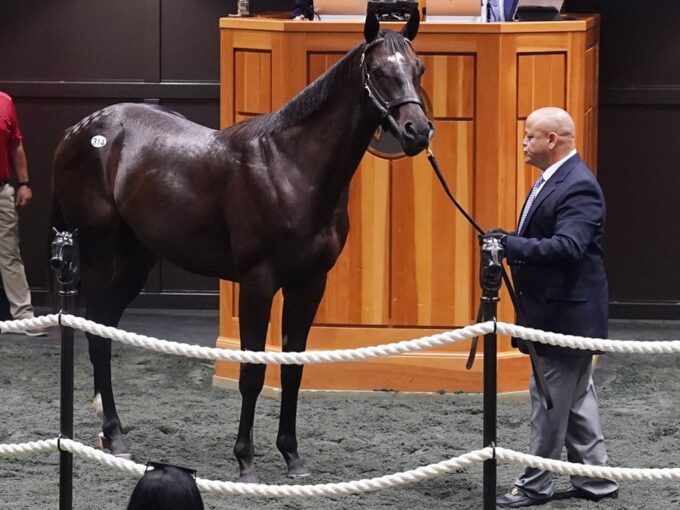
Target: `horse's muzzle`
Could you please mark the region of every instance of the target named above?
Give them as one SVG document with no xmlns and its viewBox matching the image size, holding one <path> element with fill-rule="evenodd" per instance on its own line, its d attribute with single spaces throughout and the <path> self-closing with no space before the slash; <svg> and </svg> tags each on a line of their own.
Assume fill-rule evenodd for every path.
<svg viewBox="0 0 680 510">
<path fill-rule="evenodd" d="M 429 146 L 429 143 L 434 133 L 434 128 L 431 122 L 421 123 L 417 123 L 410 121 L 406 121 L 404 124 L 400 134 L 401 144 L 404 151 L 408 156 L 412 156 L 416 155 Z"/>
</svg>

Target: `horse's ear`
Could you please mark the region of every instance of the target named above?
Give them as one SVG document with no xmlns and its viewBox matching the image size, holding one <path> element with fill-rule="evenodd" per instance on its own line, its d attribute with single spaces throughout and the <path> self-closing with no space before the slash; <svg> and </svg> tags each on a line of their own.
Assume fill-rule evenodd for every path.
<svg viewBox="0 0 680 510">
<path fill-rule="evenodd" d="M 412 12 L 407 23 L 402 30 L 401 33 L 407 40 L 413 41 L 415 38 L 418 32 L 420 20 L 420 16 L 418 8 L 414 8 Z"/>
<path fill-rule="evenodd" d="M 375 13 L 368 11 L 366 17 L 364 30 L 364 34 L 366 42 L 369 43 L 373 41 L 376 37 L 379 31 L 379 21 Z"/>
</svg>

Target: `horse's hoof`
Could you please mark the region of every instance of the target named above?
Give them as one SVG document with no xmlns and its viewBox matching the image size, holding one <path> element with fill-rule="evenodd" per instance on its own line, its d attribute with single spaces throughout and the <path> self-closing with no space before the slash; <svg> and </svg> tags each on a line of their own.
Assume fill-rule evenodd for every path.
<svg viewBox="0 0 680 510">
<path fill-rule="evenodd" d="M 92 404 L 95 410 L 96 416 L 101 419 L 103 419 L 103 407 L 102 403 L 101 396 L 98 392 L 92 399 Z"/>
<path fill-rule="evenodd" d="M 301 459 L 296 459 L 296 461 L 291 462 L 288 466 L 287 477 L 292 479 L 308 477 L 311 473 L 305 468 L 303 463 Z"/>
<path fill-rule="evenodd" d="M 293 479 L 304 478 L 310 476 L 310 472 L 304 469 L 302 469 L 298 471 L 288 471 L 287 476 L 289 478 Z"/>
<path fill-rule="evenodd" d="M 103 432 L 100 432 L 98 436 L 98 445 L 100 449 L 104 450 L 108 450 L 114 456 L 119 458 L 128 460 L 132 460 L 132 455 L 126 450 L 128 450 L 126 442 L 123 439 L 122 442 L 125 448 L 117 447 L 113 446 L 111 441 L 105 436 Z"/>
<path fill-rule="evenodd" d="M 237 481 L 239 483 L 258 483 L 259 481 L 258 477 L 256 473 L 242 473 L 239 477 Z"/>
</svg>

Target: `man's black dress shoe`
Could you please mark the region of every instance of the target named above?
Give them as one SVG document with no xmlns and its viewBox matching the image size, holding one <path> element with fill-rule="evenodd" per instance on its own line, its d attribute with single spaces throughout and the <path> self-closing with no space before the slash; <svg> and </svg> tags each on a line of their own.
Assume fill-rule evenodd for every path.
<svg viewBox="0 0 680 510">
<path fill-rule="evenodd" d="M 582 489 L 573 486 L 564 491 L 555 492 L 553 499 L 560 500 L 564 499 L 577 498 L 584 499 L 596 502 L 607 498 L 616 499 L 618 498 L 618 489 L 606 494 L 598 495 L 590 493 Z"/>
<path fill-rule="evenodd" d="M 517 487 L 513 487 L 511 491 L 501 496 L 496 499 L 496 506 L 503 508 L 520 508 L 532 506 L 541 505 L 550 500 L 550 498 L 538 498 L 532 497 L 526 494 L 520 489 Z"/>
</svg>

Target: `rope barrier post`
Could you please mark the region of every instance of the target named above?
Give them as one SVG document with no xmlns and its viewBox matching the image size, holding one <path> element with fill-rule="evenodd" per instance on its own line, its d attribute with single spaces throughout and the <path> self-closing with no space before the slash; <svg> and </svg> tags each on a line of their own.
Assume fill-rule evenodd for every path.
<svg viewBox="0 0 680 510">
<path fill-rule="evenodd" d="M 480 308 L 482 322 L 493 320 L 495 329 L 484 337 L 484 378 L 483 389 L 484 393 L 483 402 L 483 447 L 495 447 L 496 442 L 497 412 L 497 339 L 496 328 L 497 306 L 501 284 L 503 248 L 499 238 L 480 234 L 481 257 L 480 272 L 480 282 L 482 289 Z M 491 459 L 485 460 L 483 466 L 483 486 L 484 510 L 492 510 L 496 508 L 497 466 L 495 456 Z"/>
<path fill-rule="evenodd" d="M 76 238 L 76 233 L 55 231 L 55 237 L 52 243 L 50 264 L 55 273 L 55 280 L 61 311 L 59 317 L 61 340 L 60 428 L 60 438 L 73 439 L 73 399 L 74 377 L 74 334 L 73 329 L 62 324 L 62 313 L 74 313 L 76 298 L 78 293 L 77 288 L 80 269 L 78 248 Z M 72 510 L 73 466 L 73 454 L 60 448 L 59 510 Z"/>
</svg>

